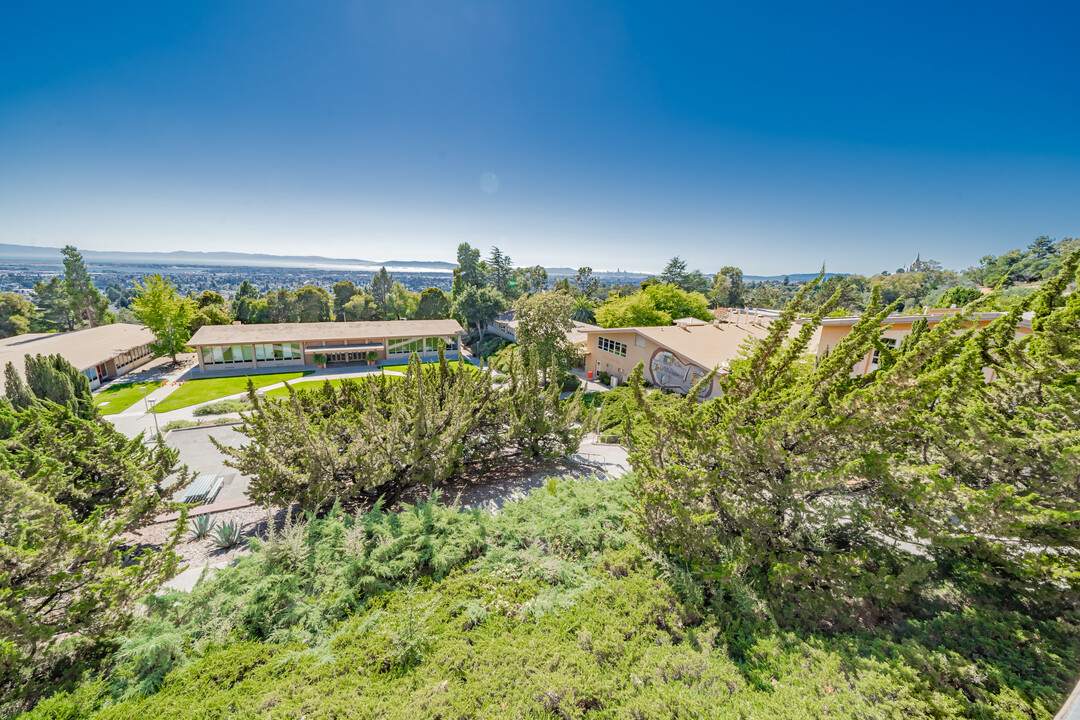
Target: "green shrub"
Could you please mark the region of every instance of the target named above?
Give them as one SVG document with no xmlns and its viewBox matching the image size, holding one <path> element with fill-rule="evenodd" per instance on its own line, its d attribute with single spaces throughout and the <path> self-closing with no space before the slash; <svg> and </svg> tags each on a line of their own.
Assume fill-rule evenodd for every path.
<svg viewBox="0 0 1080 720">
<path fill-rule="evenodd" d="M 231 399 L 208 404 L 197 407 L 193 412 L 193 415 L 198 416 L 219 415 L 251 410 L 252 406 L 251 402 L 246 399 Z"/>
<path fill-rule="evenodd" d="M 939 586 L 911 616 L 871 631 L 823 634 L 778 631 L 751 592 L 729 583 L 725 595 L 710 597 L 695 576 L 663 556 L 644 554 L 626 524 L 630 497 L 624 482 L 553 480 L 494 516 L 431 503 L 352 518 L 336 508 L 323 518 L 293 518 L 233 567 L 223 569 L 193 590 L 150 600 L 147 617 L 125 640 L 104 680 L 83 682 L 72 695 L 60 695 L 41 703 L 29 718 L 272 717 L 517 717 L 920 718 L 1050 718 L 1068 693 L 1080 655 L 1080 627 L 1071 613 L 1039 617 L 1034 612 L 994 608 L 992 593 Z"/>
<path fill-rule="evenodd" d="M 580 379 L 572 373 L 565 373 L 561 380 L 561 390 L 564 392 L 572 392 L 578 389 L 581 385 Z"/>
<path fill-rule="evenodd" d="M 118 697 L 126 698 L 149 695 L 157 691 L 168 674 L 186 662 L 185 637 L 171 623 L 155 617 L 139 634 L 123 640 L 115 656 L 113 669 L 110 674 L 113 685 L 113 694 Z"/>
</svg>

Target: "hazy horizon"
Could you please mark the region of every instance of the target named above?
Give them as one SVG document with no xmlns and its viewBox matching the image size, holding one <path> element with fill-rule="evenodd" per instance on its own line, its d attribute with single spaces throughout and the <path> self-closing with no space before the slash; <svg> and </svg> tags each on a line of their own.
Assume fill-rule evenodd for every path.
<svg viewBox="0 0 1080 720">
<path fill-rule="evenodd" d="M 647 4 L 396 3 L 387 7 L 346 1 L 302 5 L 254 1 L 165 7 L 131 2 L 97 6 L 67 3 L 13 5 L 0 32 L 0 199 L 0 243 L 111 251 L 225 251 L 383 260 L 452 262 L 460 241 L 487 251 L 496 244 L 519 265 L 579 266 L 655 273 L 673 254 L 706 271 L 731 263 L 753 276 L 815 271 L 824 262 L 831 272 L 870 273 L 906 265 L 918 253 L 958 269 L 1047 235 L 1058 238 L 1080 234 L 1080 136 L 1074 128 L 1080 104 L 1080 71 L 1070 51 L 1080 7 L 1058 3 L 1011 8 L 979 4 L 706 6 L 674 12 Z"/>
</svg>

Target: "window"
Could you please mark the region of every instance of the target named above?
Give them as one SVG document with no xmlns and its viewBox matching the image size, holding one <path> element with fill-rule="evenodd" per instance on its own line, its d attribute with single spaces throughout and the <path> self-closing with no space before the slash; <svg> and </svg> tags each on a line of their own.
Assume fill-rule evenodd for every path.
<svg viewBox="0 0 1080 720">
<path fill-rule="evenodd" d="M 388 354 L 395 355 L 407 355 L 413 352 L 424 353 L 425 338 L 416 338 L 414 339 L 402 339 L 389 343 L 388 348 Z"/>
<path fill-rule="evenodd" d="M 626 357 L 627 345 L 624 343 L 618 342 L 602 337 L 598 337 L 598 346 L 600 350 L 622 357 Z"/>
<path fill-rule="evenodd" d="M 892 349 L 896 348 L 898 342 L 896 338 L 882 338 L 883 344 Z M 878 366 L 880 359 L 880 351 L 875 348 L 872 355 L 871 363 Z"/>
<path fill-rule="evenodd" d="M 250 362 L 252 359 L 252 347 L 249 345 L 242 345 L 242 357 L 245 362 Z"/>
</svg>

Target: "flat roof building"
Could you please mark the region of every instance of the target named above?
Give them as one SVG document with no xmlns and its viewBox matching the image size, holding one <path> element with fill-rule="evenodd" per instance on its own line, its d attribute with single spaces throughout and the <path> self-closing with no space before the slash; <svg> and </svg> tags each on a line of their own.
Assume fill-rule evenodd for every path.
<svg viewBox="0 0 1080 720">
<path fill-rule="evenodd" d="M 638 362 L 644 363 L 644 378 L 657 387 L 686 394 L 705 374 L 715 368 L 724 371 L 748 341 L 763 339 L 768 336 L 768 328 L 759 324 L 747 323 L 685 324 L 680 325 L 616 328 L 577 329 L 588 338 L 585 344 L 585 369 L 593 379 L 603 371 L 618 381 L 624 381 Z M 719 391 L 715 380 L 702 394 L 701 399 L 713 397 Z"/>
<path fill-rule="evenodd" d="M 153 354 L 150 345 L 155 339 L 154 333 L 144 326 L 122 323 L 115 323 L 71 332 L 26 334 L 0 339 L 0 367 L 12 362 L 19 373 L 25 377 L 25 355 L 51 355 L 58 354 L 90 378 L 91 388 L 96 388 L 104 381 L 124 374 L 150 360 Z"/>
<path fill-rule="evenodd" d="M 326 366 L 362 365 L 390 360 L 407 360 L 413 351 L 426 359 L 436 357 L 440 348 L 444 348 L 448 358 L 458 358 L 460 338 L 464 331 L 456 320 L 399 320 L 391 321 L 242 324 L 202 326 L 187 343 L 196 349 L 201 370 L 233 368 L 269 368 L 314 365 L 317 355 L 326 355 Z"/>
</svg>

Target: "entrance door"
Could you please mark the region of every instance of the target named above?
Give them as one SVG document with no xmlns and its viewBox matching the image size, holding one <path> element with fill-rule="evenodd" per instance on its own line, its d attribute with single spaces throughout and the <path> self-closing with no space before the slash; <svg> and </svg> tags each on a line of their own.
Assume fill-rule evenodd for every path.
<svg viewBox="0 0 1080 720">
<path fill-rule="evenodd" d="M 96 368 L 99 380 L 103 380 L 106 379 L 106 368 L 104 364 L 100 364 Z"/>
</svg>

